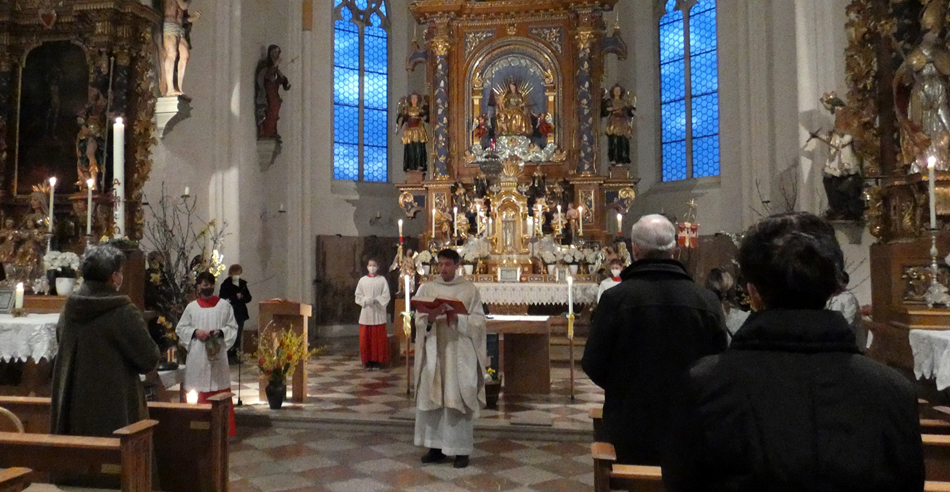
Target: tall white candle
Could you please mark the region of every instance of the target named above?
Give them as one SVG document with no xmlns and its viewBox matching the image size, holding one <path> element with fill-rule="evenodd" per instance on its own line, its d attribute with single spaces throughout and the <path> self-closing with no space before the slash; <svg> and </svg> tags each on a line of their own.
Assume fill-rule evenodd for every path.
<svg viewBox="0 0 950 492">
<path fill-rule="evenodd" d="M 16 285 L 15 296 L 15 309 L 22 309 L 24 301 L 24 284 L 21 282 Z"/>
<path fill-rule="evenodd" d="M 86 235 L 91 237 L 92 212 L 93 188 L 95 184 L 95 180 L 91 178 L 87 180 L 87 222 Z"/>
<path fill-rule="evenodd" d="M 618 213 L 616 217 L 617 217 L 617 234 L 622 237 L 622 214 Z"/>
<path fill-rule="evenodd" d="M 403 236 L 403 220 L 401 219 L 398 220 L 398 224 L 399 236 L 400 242 L 402 242 Z"/>
<path fill-rule="evenodd" d="M 410 305 L 410 277 L 408 274 L 404 276 L 404 281 L 405 303 L 405 312 L 411 312 Z"/>
<path fill-rule="evenodd" d="M 436 235 L 436 208 L 432 208 L 432 215 L 431 213 L 432 219 L 432 238 L 435 239 Z"/>
<path fill-rule="evenodd" d="M 928 173 L 929 195 L 930 228 L 934 231 L 937 227 L 936 216 L 935 189 L 935 170 L 936 158 L 932 156 L 928 158 Z"/>
<path fill-rule="evenodd" d="M 527 219 L 528 238 L 529 237 L 533 237 L 534 235 L 534 223 L 533 219 L 530 215 Z"/>
<path fill-rule="evenodd" d="M 187 196 L 186 197 L 190 196 L 190 187 L 186 186 L 184 189 L 184 190 L 183 196 Z"/>
<path fill-rule="evenodd" d="M 114 237 L 121 238 L 125 236 L 125 228 L 126 224 L 125 215 L 125 157 L 124 153 L 125 141 L 125 126 L 121 118 L 117 118 L 113 127 L 114 138 L 113 139 L 113 161 L 114 165 L 113 169 L 114 187 L 113 191 L 115 200 L 114 219 L 115 226 Z"/>
<path fill-rule="evenodd" d="M 51 233 L 53 231 L 54 209 L 54 201 L 55 187 L 57 180 L 54 176 L 49 179 L 50 188 L 49 203 L 49 212 L 48 229 Z"/>
<path fill-rule="evenodd" d="M 573 294 L 572 290 L 573 282 L 573 277 L 569 275 L 567 278 L 568 290 L 568 302 L 569 314 L 573 314 Z"/>
<path fill-rule="evenodd" d="M 458 209 L 457 207 L 453 207 L 453 216 L 454 236 L 457 238 L 459 234 L 458 229 Z"/>
<path fill-rule="evenodd" d="M 583 236 L 583 222 L 584 216 L 583 214 L 584 210 L 583 206 L 579 206 L 578 209 L 578 213 L 579 217 L 578 221 L 579 227 L 579 236 Z"/>
</svg>

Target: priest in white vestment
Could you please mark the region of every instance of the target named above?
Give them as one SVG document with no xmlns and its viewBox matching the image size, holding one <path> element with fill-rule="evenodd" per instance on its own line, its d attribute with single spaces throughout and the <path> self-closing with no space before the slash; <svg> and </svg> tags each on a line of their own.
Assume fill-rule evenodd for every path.
<svg viewBox="0 0 950 492">
<path fill-rule="evenodd" d="M 378 265 L 376 260 L 370 259 L 367 263 L 368 275 L 364 276 L 359 280 L 355 293 L 355 303 L 362 307 L 359 319 L 359 338 L 361 361 L 366 369 L 380 369 L 389 362 L 389 347 L 386 326 L 387 316 L 386 309 L 391 299 L 388 282 L 384 277 L 377 275 Z"/>
<path fill-rule="evenodd" d="M 432 463 L 444 460 L 446 455 L 455 456 L 454 465 L 457 469 L 467 467 L 473 447 L 473 421 L 478 417 L 481 406 L 485 404 L 484 381 L 486 354 L 485 316 L 477 289 L 471 281 L 456 274 L 460 261 L 459 253 L 449 249 L 438 252 L 439 276 L 434 281 L 421 285 L 416 297 L 451 298 L 461 300 L 469 314 L 457 314 L 444 304 L 432 310 L 423 308 L 417 310 L 415 350 L 416 400 L 415 445 L 429 447 L 429 451 L 422 459 L 423 463 Z"/>
<path fill-rule="evenodd" d="M 230 391 L 230 372 L 228 366 L 227 350 L 233 343 L 237 335 L 238 326 L 231 305 L 214 295 L 215 278 L 210 272 L 202 272 L 197 277 L 198 298 L 187 305 L 175 330 L 180 342 L 187 350 L 187 355 L 183 385 L 186 392 L 197 390 L 200 404 L 213 395 Z M 229 434 L 234 437 L 236 433 L 232 406 L 229 425 Z"/>
</svg>

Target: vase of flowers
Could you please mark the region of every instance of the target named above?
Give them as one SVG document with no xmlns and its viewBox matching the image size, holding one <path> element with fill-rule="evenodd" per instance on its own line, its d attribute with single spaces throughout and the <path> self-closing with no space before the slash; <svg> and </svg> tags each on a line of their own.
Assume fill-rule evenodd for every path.
<svg viewBox="0 0 950 492">
<path fill-rule="evenodd" d="M 576 275 L 578 271 L 579 267 L 579 262 L 584 258 L 580 251 L 572 247 L 566 250 L 563 254 L 563 261 L 567 264 L 572 275 Z"/>
<path fill-rule="evenodd" d="M 501 377 L 494 369 L 489 367 L 486 371 L 485 376 L 485 384 L 486 406 L 489 409 L 497 409 L 497 403 L 499 398 L 501 386 Z"/>
<path fill-rule="evenodd" d="M 556 253 L 552 251 L 543 251 L 540 255 L 541 260 L 546 266 L 549 275 L 554 275 L 555 273 L 558 260 L 558 257 Z"/>
<path fill-rule="evenodd" d="M 44 256 L 44 265 L 51 288 L 55 286 L 55 295 L 65 296 L 70 294 L 75 283 L 80 264 L 79 256 L 75 253 L 69 252 L 51 251 Z"/>
<path fill-rule="evenodd" d="M 479 260 L 479 255 L 477 250 L 473 248 L 466 250 L 462 255 L 462 260 L 464 269 L 466 275 L 471 276 L 474 271 L 474 267 L 475 263 Z"/>
<path fill-rule="evenodd" d="M 434 259 L 432 255 L 429 251 L 426 250 L 419 253 L 416 259 L 417 267 L 421 268 L 424 275 L 429 275 L 431 271 L 431 265 Z"/>
<path fill-rule="evenodd" d="M 279 331 L 273 330 L 259 338 L 256 356 L 258 360 L 258 368 L 267 378 L 268 382 L 265 392 L 271 409 L 280 409 L 286 394 L 286 379 L 292 376 L 298 363 L 319 352 L 319 349 L 307 350 L 304 338 L 287 329 L 283 329 Z"/>
</svg>

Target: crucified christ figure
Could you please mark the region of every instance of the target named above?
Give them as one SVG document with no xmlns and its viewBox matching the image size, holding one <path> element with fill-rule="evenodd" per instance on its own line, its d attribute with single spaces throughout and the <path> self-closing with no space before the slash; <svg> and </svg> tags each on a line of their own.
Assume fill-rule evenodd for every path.
<svg viewBox="0 0 950 492">
<path fill-rule="evenodd" d="M 190 0 L 165 0 L 165 14 L 163 28 L 163 63 L 161 91 L 163 96 L 174 96 L 183 95 L 182 84 L 187 64 L 190 57 L 190 47 L 186 34 L 185 23 L 192 23 L 200 17 L 200 11 L 189 13 Z"/>
</svg>

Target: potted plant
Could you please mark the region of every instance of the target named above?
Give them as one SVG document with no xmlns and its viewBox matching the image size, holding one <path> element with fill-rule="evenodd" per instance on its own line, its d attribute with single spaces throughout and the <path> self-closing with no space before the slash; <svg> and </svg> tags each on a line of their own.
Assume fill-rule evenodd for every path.
<svg viewBox="0 0 950 492">
<path fill-rule="evenodd" d="M 286 394 L 286 379 L 292 376 L 298 363 L 319 352 L 319 349 L 306 350 L 305 340 L 302 335 L 298 335 L 287 329 L 273 330 L 260 338 L 258 342 L 258 350 L 256 354 L 259 370 L 267 377 L 268 381 L 265 392 L 271 409 L 280 409 Z"/>
<path fill-rule="evenodd" d="M 417 268 L 420 266 L 424 275 L 429 275 L 431 271 L 431 265 L 434 259 L 432 254 L 428 250 L 424 250 L 417 255 L 416 262 Z"/>
<path fill-rule="evenodd" d="M 44 257 L 44 265 L 48 276 L 51 280 L 50 284 L 56 288 L 56 294 L 62 296 L 67 296 L 71 293 L 76 281 L 77 275 L 80 265 L 80 260 L 77 254 L 70 252 L 49 251 Z"/>
<path fill-rule="evenodd" d="M 486 371 L 485 376 L 485 383 L 486 405 L 487 409 L 496 409 L 501 387 L 501 375 L 496 372 L 493 368 L 489 367 Z"/>
<path fill-rule="evenodd" d="M 479 255 L 478 251 L 474 248 L 467 248 L 462 255 L 462 261 L 466 275 L 472 275 L 474 271 L 474 267 L 475 263 L 479 260 Z"/>
<path fill-rule="evenodd" d="M 555 252 L 551 251 L 544 251 L 539 255 L 542 261 L 546 266 L 549 275 L 554 275 L 558 260 L 558 256 Z"/>
<path fill-rule="evenodd" d="M 563 261 L 567 264 L 572 275 L 576 275 L 578 271 L 579 267 L 579 262 L 584 258 L 580 251 L 572 247 L 563 252 Z"/>
</svg>

